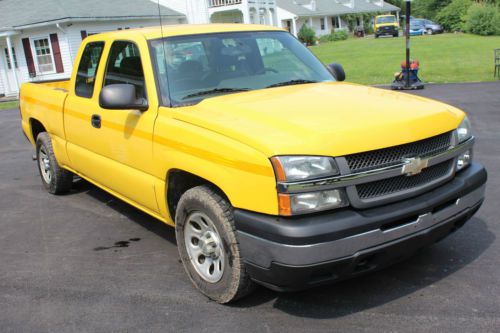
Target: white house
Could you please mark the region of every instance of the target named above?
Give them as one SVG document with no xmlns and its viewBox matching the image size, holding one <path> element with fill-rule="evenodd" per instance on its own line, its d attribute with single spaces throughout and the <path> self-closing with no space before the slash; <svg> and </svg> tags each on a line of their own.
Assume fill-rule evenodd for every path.
<svg viewBox="0 0 500 333">
<path fill-rule="evenodd" d="M 42 0 L 0 0 L 0 96 L 17 96 L 20 83 L 29 81 L 65 79 L 70 77 L 74 60 L 82 39 L 91 34 L 107 31 L 159 25 L 159 7 L 163 24 L 170 24 L 187 23 L 186 15 L 167 7 L 148 0 Z"/>
<path fill-rule="evenodd" d="M 287 29 L 296 36 L 302 25 L 306 24 L 315 30 L 317 36 L 328 34 L 334 29 L 348 29 L 347 15 L 356 17 L 357 21 L 356 26 L 363 26 L 363 20 L 360 14 L 370 13 L 374 15 L 381 13 L 394 13 L 399 16 L 400 8 L 390 4 L 382 0 L 276 0 L 278 21 L 280 26 Z"/>
<path fill-rule="evenodd" d="M 234 23 L 257 24 L 264 24 L 278 26 L 276 4 L 276 0 L 160 0 L 160 3 L 173 9 L 183 13 L 187 16 L 188 23 L 193 24 L 220 23 Z M 150 0 L 155 2 L 158 0 Z"/>
</svg>

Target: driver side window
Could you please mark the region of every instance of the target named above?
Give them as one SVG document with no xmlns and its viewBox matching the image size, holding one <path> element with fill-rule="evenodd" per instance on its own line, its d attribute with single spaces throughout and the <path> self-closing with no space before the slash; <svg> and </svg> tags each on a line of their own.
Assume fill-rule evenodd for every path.
<svg viewBox="0 0 500 333">
<path fill-rule="evenodd" d="M 135 43 L 126 41 L 117 41 L 112 44 L 108 59 L 107 66 L 104 78 L 104 86 L 115 84 L 130 84 L 135 86 L 137 98 L 146 98 L 145 81 L 139 50 Z"/>
</svg>

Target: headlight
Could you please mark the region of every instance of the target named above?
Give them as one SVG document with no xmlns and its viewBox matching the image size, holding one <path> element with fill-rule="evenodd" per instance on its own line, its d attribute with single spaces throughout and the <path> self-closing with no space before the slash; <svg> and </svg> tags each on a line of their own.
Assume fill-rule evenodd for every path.
<svg viewBox="0 0 500 333">
<path fill-rule="evenodd" d="M 348 200 L 344 189 L 335 189 L 331 190 L 327 190 L 314 192 L 291 194 L 279 194 L 279 201 L 280 215 L 288 216 L 323 211 L 348 206 Z"/>
<path fill-rule="evenodd" d="M 467 140 L 472 137 L 471 125 L 469 120 L 467 116 L 466 115 L 462 122 L 457 129 L 458 139 L 459 143 L 461 143 Z"/>
<path fill-rule="evenodd" d="M 290 183 L 318 179 L 339 175 L 339 170 L 334 159 L 330 157 L 314 156 L 276 156 L 271 158 L 276 177 L 278 182 L 283 182 Z M 278 193 L 279 205 L 279 215 L 288 216 L 316 212 L 338 208 L 347 206 L 349 204 L 345 189 L 334 189 L 330 190 L 314 191 L 302 193 Z"/>
<path fill-rule="evenodd" d="M 290 182 L 321 178 L 340 174 L 338 168 L 333 158 L 329 157 L 311 156 L 276 156 L 271 158 L 275 173 L 278 181 L 285 182 Z"/>
</svg>

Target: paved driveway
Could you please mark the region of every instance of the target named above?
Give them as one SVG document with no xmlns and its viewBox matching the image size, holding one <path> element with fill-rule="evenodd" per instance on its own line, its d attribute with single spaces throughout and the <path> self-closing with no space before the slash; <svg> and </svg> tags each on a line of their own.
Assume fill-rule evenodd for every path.
<svg viewBox="0 0 500 333">
<path fill-rule="evenodd" d="M 42 188 L 35 164 L 31 159 L 31 148 L 20 133 L 18 110 L 0 111 L 0 292 L 0 332 L 73 332 L 94 331 L 165 332 L 170 331 L 221 332 L 372 331 L 498 331 L 500 327 L 500 247 L 497 237 L 500 233 L 499 217 L 500 176 L 500 83 L 435 85 L 417 93 L 451 103 L 468 111 L 478 138 L 474 157 L 487 165 L 490 175 L 486 202 L 475 218 L 447 239 L 423 251 L 408 261 L 361 278 L 299 293 L 281 294 L 261 288 L 253 295 L 231 306 L 219 306 L 200 295 L 190 284 L 178 259 L 173 230 L 85 182 L 80 182 L 71 194 L 57 197 L 48 195 Z"/>
</svg>

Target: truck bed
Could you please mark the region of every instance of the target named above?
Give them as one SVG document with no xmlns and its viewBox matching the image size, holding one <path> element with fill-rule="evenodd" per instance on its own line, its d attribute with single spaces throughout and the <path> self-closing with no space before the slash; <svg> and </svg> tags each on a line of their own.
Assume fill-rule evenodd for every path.
<svg viewBox="0 0 500 333">
<path fill-rule="evenodd" d="M 64 104 L 69 86 L 69 80 L 58 80 L 56 81 L 48 81 L 25 83 L 21 86 L 20 99 L 20 109 L 21 113 L 23 130 L 30 141 L 34 144 L 36 139 L 32 134 L 32 128 L 31 119 L 36 119 L 43 124 L 47 132 L 53 137 L 64 138 L 63 115 Z"/>
</svg>

